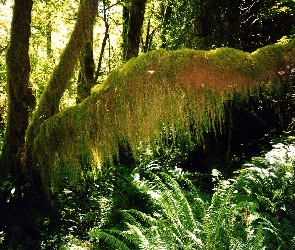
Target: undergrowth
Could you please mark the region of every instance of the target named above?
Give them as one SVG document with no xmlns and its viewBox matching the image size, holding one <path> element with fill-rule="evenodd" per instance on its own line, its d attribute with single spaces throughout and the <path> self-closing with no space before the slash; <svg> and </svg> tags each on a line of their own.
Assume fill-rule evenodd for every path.
<svg viewBox="0 0 295 250">
<path fill-rule="evenodd" d="M 201 179 L 199 174 L 187 172 L 177 167 L 179 152 L 171 152 L 172 160 L 164 158 L 148 163 L 143 160 L 139 166 L 132 169 L 122 165 L 105 171 L 85 176 L 84 180 L 72 186 L 65 181 L 65 188 L 52 197 L 50 207 L 43 205 L 42 209 L 35 206 L 27 207 L 23 201 L 16 204 L 22 205 L 21 212 L 9 211 L 10 219 L 6 218 L 5 227 L 0 225 L 0 249 L 147 249 L 196 249 L 213 250 L 228 249 L 243 250 L 280 249 L 295 249 L 295 182 L 294 178 L 295 158 L 294 138 L 290 137 L 272 141 L 272 150 L 265 153 L 263 157 L 255 157 L 229 178 L 225 178 L 219 170 L 213 169 L 211 175 L 214 189 L 210 192 L 204 190 L 200 184 Z M 7 207 L 18 201 L 11 195 L 14 189 L 13 182 L 1 184 L 1 195 L 8 195 L 2 198 Z"/>
<path fill-rule="evenodd" d="M 295 245 L 295 195 L 294 176 L 295 158 L 294 145 L 285 145 L 281 143 L 275 145 L 273 149 L 263 157 L 255 157 L 240 170 L 234 178 L 224 179 L 219 171 L 215 169 L 211 173 L 215 184 L 212 196 L 208 197 L 192 184 L 181 172 L 173 171 L 173 175 L 167 171 L 160 171 L 161 167 L 154 164 L 150 165 L 146 168 L 136 168 L 133 173 L 133 183 L 140 190 L 150 196 L 154 209 L 150 214 L 137 209 L 121 210 L 122 217 L 125 224 L 124 230 L 113 227 L 107 229 L 93 228 L 90 232 L 90 237 L 97 240 L 102 248 L 115 249 L 231 249 L 293 249 Z"/>
</svg>

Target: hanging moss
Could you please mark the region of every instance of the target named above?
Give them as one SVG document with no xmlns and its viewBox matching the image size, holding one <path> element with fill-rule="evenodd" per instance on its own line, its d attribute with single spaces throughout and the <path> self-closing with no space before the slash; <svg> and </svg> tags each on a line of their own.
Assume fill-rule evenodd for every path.
<svg viewBox="0 0 295 250">
<path fill-rule="evenodd" d="M 262 93 L 260 89 L 267 89 L 267 95 L 271 94 L 272 85 L 271 80 L 275 83 L 276 92 L 278 87 L 278 71 L 282 67 L 295 63 L 294 52 L 294 41 L 287 44 L 268 46 L 251 54 L 232 49 L 225 48 L 209 51 L 180 50 L 171 52 L 163 50 L 153 51 L 135 58 L 111 73 L 104 83 L 93 88 L 91 96 L 79 105 L 69 108 L 43 123 L 34 144 L 34 164 L 38 165 L 42 174 L 44 187 L 57 187 L 62 183 L 62 179 L 66 176 L 73 181 L 82 177 L 86 165 L 86 169 L 98 168 L 103 163 L 112 163 L 114 158 L 119 154 L 119 141 L 126 141 L 130 147 L 133 153 L 137 153 L 140 145 L 156 146 L 156 142 L 168 140 L 168 130 L 172 133 L 174 143 L 187 145 L 192 141 L 202 146 L 204 142 L 204 135 L 209 132 L 222 133 L 224 129 L 225 103 L 234 99 L 236 105 L 242 105 L 249 100 L 249 96 L 260 98 Z"/>
</svg>

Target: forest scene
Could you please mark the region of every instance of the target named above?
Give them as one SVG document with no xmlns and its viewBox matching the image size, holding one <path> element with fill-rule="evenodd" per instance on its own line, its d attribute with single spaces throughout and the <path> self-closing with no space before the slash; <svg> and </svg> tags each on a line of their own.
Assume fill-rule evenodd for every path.
<svg viewBox="0 0 295 250">
<path fill-rule="evenodd" d="M 112 249 L 125 250 L 224 250 L 295 250 L 295 0 L 186 0 L 4 0 L 0 0 L 0 249 L 15 250 L 51 249 L 72 250 Z"/>
</svg>

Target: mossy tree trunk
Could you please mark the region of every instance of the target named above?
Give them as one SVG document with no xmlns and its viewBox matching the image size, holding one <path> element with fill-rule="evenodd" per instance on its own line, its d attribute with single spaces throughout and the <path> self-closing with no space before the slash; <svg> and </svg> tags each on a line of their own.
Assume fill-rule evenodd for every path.
<svg viewBox="0 0 295 250">
<path fill-rule="evenodd" d="M 86 43 L 84 48 L 81 53 L 80 58 L 80 70 L 77 88 L 77 94 L 76 103 L 80 103 L 86 98 L 90 95 L 91 88 L 93 87 L 94 83 L 94 67 L 93 48 L 93 44 L 92 39 L 93 41 L 93 36 L 91 36 L 91 40 Z"/>
<path fill-rule="evenodd" d="M 271 109 L 278 110 L 281 100 L 288 98 L 291 91 L 293 78 L 291 65 L 294 65 L 295 41 L 288 41 L 288 43 L 280 43 L 260 49 L 252 53 L 246 53 L 235 49 L 223 48 L 209 51 L 184 49 L 168 52 L 164 50 L 152 51 L 127 62 L 124 66 L 112 71 L 102 85 L 98 85 L 93 88 L 91 96 L 80 105 L 66 109 L 43 123 L 33 145 L 35 164 L 38 168 L 44 190 L 50 195 L 50 191 L 55 191 L 64 187 L 65 179 L 70 183 L 75 183 L 82 178 L 87 171 L 97 171 L 120 160 L 122 146 L 131 151 L 133 156 L 139 160 L 139 156 L 148 149 L 165 149 L 167 145 L 172 145 L 186 155 L 194 146 L 199 146 L 214 154 L 216 139 L 221 135 L 225 140 L 229 129 L 235 129 L 235 125 L 227 123 L 229 108 L 240 109 L 258 104 L 264 109 L 263 104 L 266 100 L 270 105 Z M 232 139 L 230 133 L 228 139 Z"/>
<path fill-rule="evenodd" d="M 34 108 L 35 100 L 29 81 L 30 70 L 29 49 L 30 28 L 31 20 L 31 13 L 33 2 L 32 0 L 15 0 L 11 30 L 10 45 L 8 50 L 6 59 L 7 69 L 7 82 L 8 104 L 8 113 L 7 122 L 2 153 L 0 173 L 1 177 L 4 178 L 9 174 L 15 178 L 17 177 L 21 179 L 22 175 L 21 161 L 23 148 L 25 141 L 25 133 L 28 125 L 30 110 Z"/>
<path fill-rule="evenodd" d="M 82 51 L 81 51 L 79 60 L 80 66 L 80 70 L 78 79 L 76 103 L 80 103 L 86 98 L 90 95 L 90 91 L 94 84 L 94 68 L 93 45 L 93 33 L 94 23 L 91 23 L 91 27 L 88 28 L 92 30 L 91 33 L 90 38 L 86 43 Z M 80 0 L 80 4 L 81 4 L 83 0 Z"/>
<path fill-rule="evenodd" d="M 145 11 L 145 7 L 147 0 L 132 0 L 130 11 L 130 16 L 128 29 L 127 40 L 127 47 L 126 56 L 125 60 L 127 61 L 133 57 L 134 57 L 138 56 L 139 50 L 140 39 L 142 26 L 143 24 Z"/>
<path fill-rule="evenodd" d="M 40 98 L 38 106 L 33 115 L 32 120 L 27 130 L 25 148 L 26 164 L 25 168 L 27 177 L 28 177 L 36 192 L 40 192 L 40 172 L 34 164 L 33 150 L 34 141 L 38 134 L 42 123 L 59 112 L 59 106 L 61 98 L 73 73 L 75 65 L 80 53 L 90 39 L 93 31 L 93 26 L 98 8 L 98 0 L 83 0 L 79 8 L 76 23 L 68 43 L 60 57 L 59 64 L 55 67 L 42 95 Z"/>
</svg>

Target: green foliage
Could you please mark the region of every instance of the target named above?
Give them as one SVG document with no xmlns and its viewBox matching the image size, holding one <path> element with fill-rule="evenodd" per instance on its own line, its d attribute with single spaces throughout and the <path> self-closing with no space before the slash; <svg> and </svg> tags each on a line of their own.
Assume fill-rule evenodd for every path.
<svg viewBox="0 0 295 250">
<path fill-rule="evenodd" d="M 196 219 L 191 207 L 186 198 L 184 193 L 175 180 L 165 173 L 160 174 L 160 176 L 156 175 L 149 171 L 141 173 L 148 178 L 140 180 L 138 172 L 134 174 L 134 178 L 137 185 L 141 190 L 145 190 L 151 197 L 156 207 L 152 216 L 141 211 L 135 210 L 122 211 L 124 220 L 126 221 L 127 230 L 122 232 L 121 242 L 127 240 L 133 243 L 129 249 L 188 249 L 192 249 L 196 246 L 202 245 L 202 243 L 196 235 L 200 230 L 200 224 Z M 98 238 L 103 240 L 105 239 L 99 235 L 105 236 L 106 231 L 98 230 L 93 230 L 90 234 L 91 237 Z M 204 214 L 204 205 L 201 201 L 201 205 L 198 209 L 200 214 Z M 109 237 L 113 238 L 113 230 L 107 232 Z"/>
<path fill-rule="evenodd" d="M 214 188 L 211 193 L 206 192 L 200 188 L 200 184 L 196 179 L 196 175 L 185 172 L 178 168 L 158 165 L 156 161 L 145 166 L 145 161 L 133 171 L 125 166 L 115 166 L 103 172 L 90 173 L 84 176 L 83 181 L 70 184 L 68 180 L 64 179 L 65 187 L 52 197 L 51 206 L 35 203 L 29 208 L 24 199 L 20 200 L 13 199 L 10 203 L 5 202 L 1 204 L 1 208 L 15 204 L 21 210 L 7 209 L 14 216 L 4 221 L 5 216 L 1 215 L 0 234 L 0 247 L 11 249 L 16 246 L 20 249 L 27 249 L 37 245 L 41 249 L 153 249 L 242 249 L 251 249 L 255 250 L 266 249 L 293 249 L 295 245 L 294 208 L 295 179 L 293 174 L 294 164 L 294 137 L 281 137 L 273 141 L 273 149 L 266 153 L 264 157 L 255 157 L 240 170 L 230 179 L 224 179 L 221 173 L 214 169 L 212 173 Z M 166 160 L 158 161 L 165 164 Z M 26 192 L 25 199 L 29 198 Z"/>
<path fill-rule="evenodd" d="M 21 186 L 19 187 L 15 182 L 17 181 L 12 179 L 9 175 L 4 181 L 0 182 L 0 202 L 5 202 L 3 201 L 9 202 L 13 199 L 18 199 L 22 192 L 24 188 L 25 187 Z"/>
<path fill-rule="evenodd" d="M 121 222 L 122 216 L 121 210 L 132 209 L 141 209 L 146 212 L 145 205 L 149 203 L 146 194 L 137 189 L 135 185 L 132 185 L 131 180 L 130 173 L 126 172 L 126 167 L 120 166 L 115 166 L 102 172 L 94 173 L 84 177 L 84 180 L 77 183 L 69 183 L 67 179 L 64 179 L 65 185 L 64 189 L 56 192 L 52 199 L 51 203 L 56 213 L 51 218 L 48 225 L 50 232 L 47 238 L 43 238 L 42 245 L 42 249 L 54 248 L 55 249 L 67 249 L 70 247 L 78 246 L 86 248 L 94 243 L 89 240 L 88 231 L 93 228 L 119 227 L 118 232 L 120 232 L 120 228 L 124 224 Z M 52 229 L 55 225 L 59 225 L 57 230 Z"/>
<path fill-rule="evenodd" d="M 260 47 L 274 43 L 283 36 L 289 35 L 292 31 L 294 7 L 294 1 L 279 1 L 275 0 L 261 1 L 248 1 L 238 0 L 234 1 L 224 0 L 226 1 L 210 0 L 206 1 L 196 0 L 183 1 L 177 0 L 161 0 L 161 10 L 159 14 L 155 16 L 156 21 L 162 21 L 161 38 L 167 49 L 172 50 L 178 49 L 183 47 L 197 49 L 208 49 L 225 46 L 244 50 L 245 51 L 253 51 Z"/>
<path fill-rule="evenodd" d="M 290 162 L 294 166 L 292 139 L 286 145 L 277 147 L 267 153 L 265 157 L 256 157 L 241 170 L 238 176 L 232 179 L 224 179 L 219 171 L 213 170 L 212 175 L 215 186 L 213 194 L 209 199 L 205 196 L 188 181 L 183 185 L 178 175 L 177 179 L 166 172 L 161 171 L 157 174 L 153 173 L 154 165 L 149 167 L 136 169 L 133 174 L 133 181 L 139 189 L 150 195 L 154 208 L 151 213 L 146 213 L 139 210 L 122 210 L 123 218 L 126 228 L 119 231 L 114 227 L 110 230 L 92 229 L 89 236 L 102 242 L 106 241 L 111 249 L 116 249 L 122 245 L 126 249 L 240 249 L 291 249 L 294 245 L 295 234 L 294 197 L 295 190 L 294 186 L 295 182 L 294 174 L 288 171 Z M 283 149 L 278 155 L 278 148 Z"/>
</svg>

